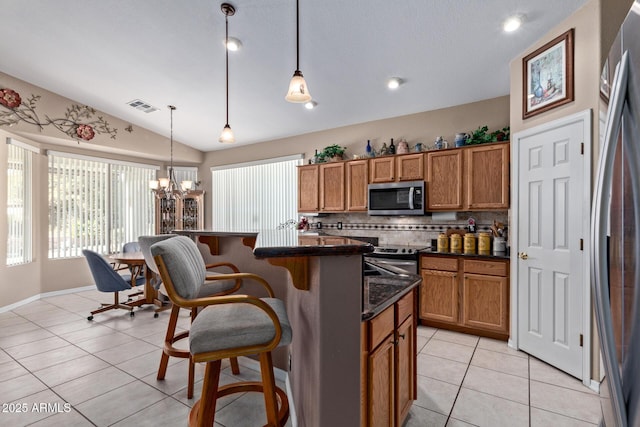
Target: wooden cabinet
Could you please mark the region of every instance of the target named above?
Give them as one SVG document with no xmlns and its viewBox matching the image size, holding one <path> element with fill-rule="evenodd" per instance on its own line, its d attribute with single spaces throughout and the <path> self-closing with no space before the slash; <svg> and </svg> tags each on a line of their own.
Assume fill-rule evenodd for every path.
<svg viewBox="0 0 640 427">
<path fill-rule="evenodd" d="M 424 159 L 425 155 L 422 153 L 417 153 L 413 154 L 405 154 L 396 156 L 397 181 L 406 181 L 423 180 L 425 179 L 424 166 L 425 162 Z"/>
<path fill-rule="evenodd" d="M 361 341 L 361 381 L 362 385 L 361 396 L 361 425 L 386 427 L 393 426 L 401 426 L 406 418 L 413 402 L 417 397 L 415 290 L 412 290 L 397 302 L 369 321 L 363 323 Z"/>
<path fill-rule="evenodd" d="M 427 211 L 434 211 L 441 210 L 446 211 L 455 211 L 463 209 L 463 149 L 451 149 L 450 150 L 434 151 L 427 153 Z"/>
<path fill-rule="evenodd" d="M 482 210 L 500 209 L 504 210 L 509 208 L 509 142 L 434 151 L 427 153 L 427 211 Z"/>
<path fill-rule="evenodd" d="M 369 160 L 370 177 L 370 183 L 405 181 L 420 180 L 425 180 L 425 155 L 422 153 L 416 153 L 412 154 L 408 154 L 389 156 L 385 156 L 377 158 L 373 158 Z"/>
<path fill-rule="evenodd" d="M 396 164 L 394 156 L 384 156 L 386 157 L 371 158 L 369 161 L 370 178 L 369 183 L 392 182 L 395 180 L 395 164 Z"/>
<path fill-rule="evenodd" d="M 482 145 L 465 149 L 465 157 L 464 161 L 466 185 L 466 206 L 470 209 L 509 209 L 509 144 L 498 144 Z"/>
<path fill-rule="evenodd" d="M 315 165 L 298 166 L 298 212 L 317 212 L 319 209 L 319 165 Z"/>
<path fill-rule="evenodd" d="M 420 290 L 420 318 L 423 324 L 507 340 L 509 333 L 509 261 L 423 255 L 421 259 L 421 274 L 423 279 Z"/>
<path fill-rule="evenodd" d="M 334 162 L 330 163 L 324 163 L 319 165 L 319 180 L 320 184 L 319 188 L 320 196 L 320 211 L 325 212 L 339 212 L 345 210 L 345 162 Z"/>
<path fill-rule="evenodd" d="M 355 160 L 346 162 L 346 182 L 347 202 L 346 211 L 367 211 L 368 205 L 368 169 L 369 162 L 365 159 L 361 160 Z"/>
<path fill-rule="evenodd" d="M 184 196 L 168 198 L 162 197 L 156 197 L 155 202 L 155 234 L 165 234 L 173 232 L 175 230 L 194 230 L 204 228 L 204 191 L 200 190 L 193 190 L 187 192 Z"/>
</svg>

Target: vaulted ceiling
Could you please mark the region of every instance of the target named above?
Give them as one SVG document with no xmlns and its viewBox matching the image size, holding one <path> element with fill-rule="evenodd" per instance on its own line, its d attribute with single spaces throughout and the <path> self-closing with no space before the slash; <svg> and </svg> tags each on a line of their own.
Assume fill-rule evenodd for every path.
<svg viewBox="0 0 640 427">
<path fill-rule="evenodd" d="M 242 41 L 242 49 L 229 53 L 229 121 L 239 146 L 372 120 L 443 108 L 509 94 L 509 62 L 584 4 L 587 0 L 300 0 L 300 66 L 317 107 L 311 111 L 283 100 L 296 64 L 296 13 L 294 0 L 231 0 L 237 12 L 229 18 L 229 35 Z M 200 0 L 27 0 L 0 0 L 0 71 L 165 136 L 169 134 L 169 104 L 174 104 L 174 139 L 206 152 L 230 147 L 217 142 L 225 120 L 225 84 L 224 17 L 219 2 Z M 502 22 L 511 15 L 521 15 L 524 22 L 519 32 L 503 33 Z M 137 98 L 159 109 L 147 114 L 126 104 Z M 398 76 L 404 83 L 393 92 L 384 85 L 388 78 Z"/>
</svg>

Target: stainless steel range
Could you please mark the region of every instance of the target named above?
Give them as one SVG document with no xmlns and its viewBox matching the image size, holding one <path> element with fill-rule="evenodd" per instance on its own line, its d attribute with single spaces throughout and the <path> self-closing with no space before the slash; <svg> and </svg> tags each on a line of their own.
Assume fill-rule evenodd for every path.
<svg viewBox="0 0 640 427">
<path fill-rule="evenodd" d="M 364 256 L 365 260 L 372 259 L 375 263 L 385 265 L 390 265 L 394 267 L 399 268 L 411 274 L 417 275 L 418 273 L 419 256 L 420 250 L 425 249 L 425 247 L 419 246 L 376 246 L 373 253 L 370 253 Z"/>
</svg>

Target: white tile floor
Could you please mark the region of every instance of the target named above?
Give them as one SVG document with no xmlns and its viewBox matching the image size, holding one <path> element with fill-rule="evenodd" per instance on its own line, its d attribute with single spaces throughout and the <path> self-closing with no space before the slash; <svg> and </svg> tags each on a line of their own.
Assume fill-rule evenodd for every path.
<svg viewBox="0 0 640 427">
<path fill-rule="evenodd" d="M 112 311 L 97 315 L 92 323 L 85 320 L 89 311 L 96 308 L 97 301 L 108 301 L 108 296 L 95 291 L 85 291 L 36 301 L 0 315 L 0 426 L 186 426 L 190 407 L 200 395 L 203 366 L 196 369 L 195 399 L 186 399 L 187 364 L 184 359 L 171 358 L 165 381 L 157 381 L 155 377 L 169 312 L 154 320 L 152 307 L 137 309 L 133 319 L 124 311 Z M 533 426 L 592 426 L 598 424 L 600 413 L 598 396 L 575 379 L 524 353 L 512 350 L 503 342 L 419 326 L 418 331 L 418 399 L 413 406 L 404 427 Z M 262 397 L 257 392 L 226 397 L 219 402 L 215 425 L 230 427 L 264 425 Z M 241 377 L 256 380 L 260 373 L 241 366 Z M 220 378 L 223 383 L 234 381 L 227 365 Z M 187 327 L 189 319 L 185 310 L 178 326 Z"/>
</svg>

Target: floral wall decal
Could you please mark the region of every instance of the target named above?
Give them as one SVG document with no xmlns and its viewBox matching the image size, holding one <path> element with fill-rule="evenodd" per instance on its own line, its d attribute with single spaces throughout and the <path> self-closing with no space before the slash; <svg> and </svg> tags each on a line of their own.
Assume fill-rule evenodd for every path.
<svg viewBox="0 0 640 427">
<path fill-rule="evenodd" d="M 0 93 L 0 115 L 0 126 L 13 125 L 22 121 L 37 126 L 41 130 L 46 126 L 50 125 L 76 140 L 90 141 L 97 134 L 108 134 L 112 140 L 116 138 L 117 129 L 111 128 L 106 120 L 101 116 L 96 116 L 96 110 L 90 107 L 74 104 L 66 110 L 64 117 L 53 119 L 45 115 L 44 120 L 40 119 L 36 111 L 36 105 L 41 97 L 37 95 L 32 95 L 24 102 L 19 93 L 9 88 L 1 88 Z"/>
</svg>

